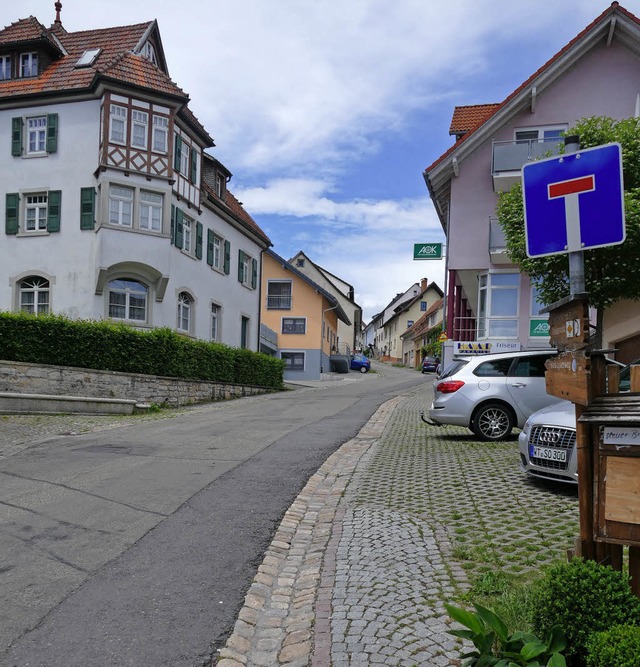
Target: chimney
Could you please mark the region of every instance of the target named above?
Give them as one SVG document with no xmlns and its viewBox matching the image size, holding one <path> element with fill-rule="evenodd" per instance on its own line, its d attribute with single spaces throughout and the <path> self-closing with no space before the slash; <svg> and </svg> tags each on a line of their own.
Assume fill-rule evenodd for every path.
<svg viewBox="0 0 640 667">
<path fill-rule="evenodd" d="M 426 291 L 428 284 L 428 279 L 426 278 L 422 278 L 421 281 L 421 292 L 422 292 Z"/>
</svg>

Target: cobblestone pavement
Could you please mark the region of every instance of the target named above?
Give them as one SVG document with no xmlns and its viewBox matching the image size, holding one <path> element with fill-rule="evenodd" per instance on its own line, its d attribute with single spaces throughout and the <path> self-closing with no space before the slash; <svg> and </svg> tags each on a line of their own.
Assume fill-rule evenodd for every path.
<svg viewBox="0 0 640 667">
<path fill-rule="evenodd" d="M 287 512 L 249 590 L 231 637 L 220 653 L 219 667 L 271 667 L 275 665 L 338 667 L 373 665 L 436 667 L 459 664 L 460 645 L 447 632 L 450 623 L 443 606 L 474 586 L 483 589 L 500 577 L 524 577 L 544 564 L 563 558 L 578 531 L 577 492 L 528 481 L 519 470 L 516 439 L 501 443 L 479 443 L 466 429 L 430 427 L 420 421 L 419 414 L 431 401 L 423 388 L 385 403 L 354 439 L 346 443 L 323 464 Z"/>
</svg>

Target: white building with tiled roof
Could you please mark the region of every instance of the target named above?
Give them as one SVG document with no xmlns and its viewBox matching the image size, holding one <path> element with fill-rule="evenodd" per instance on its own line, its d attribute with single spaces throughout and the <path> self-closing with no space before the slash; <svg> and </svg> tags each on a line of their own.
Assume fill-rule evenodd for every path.
<svg viewBox="0 0 640 667">
<path fill-rule="evenodd" d="M 257 350 L 259 334 L 261 252 L 272 243 L 226 187 L 232 174 L 205 150 L 214 146 L 212 138 L 188 108 L 189 97 L 169 76 L 157 22 L 68 33 L 60 22 L 60 3 L 56 3 L 56 20 L 49 29 L 30 16 L 0 30 L 0 149 L 3 153 L 0 213 L 5 222 L 0 244 L 0 311 L 63 314 L 74 319 L 110 319 L 141 327 L 168 326 L 190 336 Z"/>
</svg>

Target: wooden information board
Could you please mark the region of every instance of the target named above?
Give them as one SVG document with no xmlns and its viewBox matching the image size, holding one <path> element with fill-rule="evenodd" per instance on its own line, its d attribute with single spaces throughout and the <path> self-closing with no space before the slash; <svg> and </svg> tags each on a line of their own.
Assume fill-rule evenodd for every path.
<svg viewBox="0 0 640 667">
<path fill-rule="evenodd" d="M 574 298 L 560 304 L 549 311 L 550 343 L 560 353 L 546 362 L 546 391 L 551 395 L 585 406 L 589 405 L 591 398 L 590 363 L 586 353 L 589 339 L 588 301 L 584 298 Z"/>
</svg>

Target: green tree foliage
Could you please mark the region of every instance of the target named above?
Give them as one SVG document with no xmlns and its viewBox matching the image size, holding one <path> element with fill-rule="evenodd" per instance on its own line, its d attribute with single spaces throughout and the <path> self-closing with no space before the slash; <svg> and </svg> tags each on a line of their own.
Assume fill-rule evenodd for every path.
<svg viewBox="0 0 640 667">
<path fill-rule="evenodd" d="M 640 118 L 630 118 L 620 121 L 605 117 L 583 118 L 577 125 L 567 131 L 567 135 L 579 134 L 581 149 L 589 148 L 617 141 L 622 147 L 626 225 L 626 239 L 625 244 L 584 251 L 585 288 L 589 295 L 590 304 L 601 311 L 620 299 L 640 299 L 640 272 L 636 266 L 640 255 Z M 522 189 L 520 184 L 515 184 L 511 190 L 500 195 L 497 212 L 499 221 L 504 231 L 509 255 L 539 290 L 542 299 L 547 305 L 569 295 L 569 279 L 568 254 L 537 258 L 529 258 L 526 254 Z"/>
</svg>

